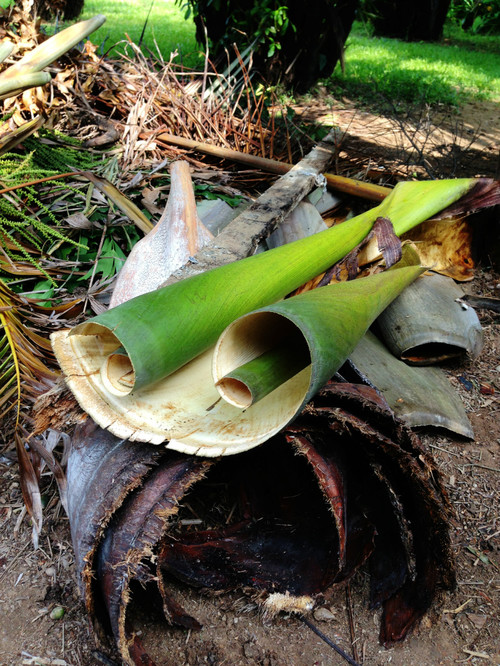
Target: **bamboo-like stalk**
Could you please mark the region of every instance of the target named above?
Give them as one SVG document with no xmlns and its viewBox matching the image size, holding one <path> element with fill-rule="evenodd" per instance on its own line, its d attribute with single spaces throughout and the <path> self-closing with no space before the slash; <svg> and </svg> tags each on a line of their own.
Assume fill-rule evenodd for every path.
<svg viewBox="0 0 500 666">
<path fill-rule="evenodd" d="M 286 173 L 292 168 L 291 164 L 256 156 L 190 139 L 176 136 L 162 132 L 155 137 L 157 141 L 175 145 L 197 151 L 217 157 L 233 161 L 261 170 L 281 175 Z M 329 173 L 324 174 L 328 186 L 332 189 L 373 201 L 380 202 L 391 192 L 390 188 L 377 185 Z"/>
<path fill-rule="evenodd" d="M 27 89 L 44 85 L 50 81 L 52 77 L 49 72 L 31 72 L 23 73 L 19 72 L 17 76 L 4 80 L 0 78 L 0 100 L 15 96 L 23 91 Z"/>
<path fill-rule="evenodd" d="M 274 342 L 274 346 L 227 373 L 220 379 L 214 378 L 218 390 L 221 395 L 228 403 L 240 408 L 247 408 L 264 398 L 309 365 L 311 361 L 309 350 L 302 336 L 297 336 L 298 328 L 281 337 L 285 338 Z M 242 354 L 248 353 L 248 347 L 241 348 L 236 351 L 240 358 Z M 271 322 L 272 337 L 275 337 L 277 327 Z M 249 346 L 255 349 L 255 343 Z M 254 327 L 253 332 L 259 335 Z M 287 319 L 279 323 L 287 323 Z"/>
<path fill-rule="evenodd" d="M 0 82 L 9 81 L 16 78 L 22 74 L 39 72 L 52 63 L 90 34 L 101 26 L 105 22 L 106 17 L 102 15 L 98 15 L 90 19 L 79 22 L 63 30 L 50 38 L 25 55 L 16 63 L 0 74 Z"/>
</svg>

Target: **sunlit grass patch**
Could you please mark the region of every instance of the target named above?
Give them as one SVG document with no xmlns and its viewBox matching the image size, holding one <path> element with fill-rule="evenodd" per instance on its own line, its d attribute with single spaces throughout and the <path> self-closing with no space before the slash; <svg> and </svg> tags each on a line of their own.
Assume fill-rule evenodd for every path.
<svg viewBox="0 0 500 666">
<path fill-rule="evenodd" d="M 383 100 L 393 103 L 440 103 L 458 105 L 465 99 L 500 100 L 500 41 L 498 37 L 487 35 L 469 35 L 450 23 L 445 29 L 445 37 L 442 43 L 404 42 L 394 39 L 372 37 L 364 25 L 356 23 L 347 41 L 345 57 L 346 67 L 343 74 L 339 65 L 326 84 L 334 96 L 345 95 L 373 104 Z M 195 28 L 192 18 L 186 19 L 183 9 L 173 0 L 102 0 L 86 0 L 82 19 L 101 13 L 107 16 L 107 22 L 90 37 L 100 48 L 101 53 L 126 50 L 126 34 L 135 44 L 139 43 L 145 25 L 142 47 L 155 53 L 160 51 L 164 59 L 169 59 L 171 53 L 178 51 L 178 62 L 190 68 L 201 68 L 203 56 L 195 38 Z"/>
<path fill-rule="evenodd" d="M 86 0 L 81 20 L 97 14 L 103 14 L 108 18 L 103 27 L 91 35 L 92 42 L 100 46 L 103 53 L 116 46 L 116 50 L 124 52 L 126 35 L 135 43 L 139 43 L 147 19 L 147 23 L 141 46 L 156 53 L 158 47 L 164 59 L 168 60 L 171 53 L 178 51 L 179 61 L 189 67 L 196 67 L 201 59 L 200 48 L 195 39 L 195 27 L 192 19 L 186 20 L 182 9 L 172 0 L 155 0 L 151 8 L 151 0 Z"/>
<path fill-rule="evenodd" d="M 367 101 L 382 97 L 391 102 L 419 102 L 457 104 L 465 97 L 477 99 L 500 99 L 500 56 L 491 51 L 475 51 L 470 48 L 461 48 L 452 42 L 438 43 L 407 43 L 395 39 L 368 37 L 358 29 L 353 31 L 348 38 L 345 59 L 345 74 L 338 66 L 328 83 L 339 88 L 348 94 L 363 98 Z"/>
</svg>

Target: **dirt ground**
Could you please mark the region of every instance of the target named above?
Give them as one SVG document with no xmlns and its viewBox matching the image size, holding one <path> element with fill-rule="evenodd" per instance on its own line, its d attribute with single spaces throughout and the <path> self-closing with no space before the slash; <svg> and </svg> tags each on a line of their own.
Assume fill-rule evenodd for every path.
<svg viewBox="0 0 500 666">
<path fill-rule="evenodd" d="M 335 166 L 338 173 L 348 170 L 351 177 L 389 182 L 393 179 L 418 177 L 435 178 L 466 177 L 479 175 L 498 178 L 500 174 L 500 151 L 499 104 L 495 101 L 471 101 L 456 109 L 445 107 L 415 107 L 396 112 L 392 109 L 376 114 L 362 108 L 358 108 L 348 99 L 328 105 L 314 100 L 309 104 L 304 103 L 294 107 L 298 117 L 303 121 L 338 127 L 339 151 Z"/>
<path fill-rule="evenodd" d="M 463 399 L 476 434 L 473 442 L 434 433 L 422 433 L 423 441 L 431 450 L 441 470 L 457 515 L 452 531 L 458 569 L 458 587 L 431 610 L 414 633 L 401 644 L 387 651 L 378 644 L 379 613 L 367 609 L 367 574 L 361 570 L 350 583 L 350 603 L 342 586 L 311 614 L 314 624 L 351 655 L 355 646 L 358 663 L 369 665 L 417 666 L 440 664 L 500 664 L 500 502 L 500 315 L 478 311 L 485 332 L 485 346 L 479 360 L 463 362 L 447 368 L 450 380 Z M 24 514 L 15 459 L 9 447 L 0 456 L 0 666 L 35 664 L 51 666 L 92 666 L 116 663 L 97 651 L 77 590 L 68 521 L 60 506 L 55 485 L 48 473 L 44 476 L 45 522 L 38 550 L 33 550 L 30 527 Z M 340 171 L 388 180 L 393 176 L 431 169 L 440 176 L 444 158 L 456 169 L 452 175 L 485 175 L 498 177 L 500 136 L 497 105 L 486 103 L 469 105 L 459 114 L 444 114 L 438 126 L 423 118 L 414 134 L 396 122 L 357 110 L 346 100 L 334 108 L 303 106 L 301 114 L 332 120 L 340 128 L 342 143 L 337 165 Z M 295 616 L 283 615 L 270 620 L 239 594 L 210 597 L 179 588 L 176 593 L 187 610 L 205 625 L 201 631 L 189 633 L 159 627 L 153 617 L 145 616 L 145 640 L 159 665 L 196 664 L 240 664 L 244 666 L 316 666 L 347 663 Z M 500 273 L 485 265 L 466 289 L 480 295 L 499 296 Z M 349 628 L 348 611 L 353 612 L 353 633 Z"/>
</svg>

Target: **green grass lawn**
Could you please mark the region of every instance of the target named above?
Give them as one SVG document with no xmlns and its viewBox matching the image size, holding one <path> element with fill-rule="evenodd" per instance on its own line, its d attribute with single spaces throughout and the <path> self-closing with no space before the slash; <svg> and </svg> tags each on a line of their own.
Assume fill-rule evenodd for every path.
<svg viewBox="0 0 500 666">
<path fill-rule="evenodd" d="M 408 43 L 393 39 L 370 37 L 361 25 L 356 25 L 348 38 L 345 59 L 345 72 L 338 66 L 326 84 L 347 94 L 368 101 L 376 101 L 381 98 L 394 102 L 420 102 L 456 104 L 465 99 L 500 99 L 500 37 L 478 36 L 471 37 L 457 29 L 448 30 L 443 43 L 428 43 L 420 42 Z"/>
<path fill-rule="evenodd" d="M 466 99 L 487 99 L 500 100 L 500 36 L 469 35 L 456 27 L 448 26 L 442 43 L 408 43 L 393 39 L 371 37 L 363 24 L 357 22 L 347 41 L 345 59 L 346 66 L 343 74 L 339 65 L 325 84 L 334 96 L 344 95 L 372 104 L 382 101 L 412 103 L 419 102 L 457 104 Z M 178 60 L 188 67 L 199 68 L 202 62 L 201 51 L 195 40 L 195 29 L 192 19 L 185 19 L 184 12 L 173 0 L 154 0 L 142 45 L 155 53 L 157 45 L 166 60 L 174 50 L 179 53 Z M 86 0 L 83 19 L 98 13 L 107 15 L 107 23 L 90 37 L 105 52 L 116 44 L 119 51 L 124 49 L 125 32 L 135 43 L 139 41 L 151 4 L 151 0 Z"/>
<path fill-rule="evenodd" d="M 123 52 L 125 47 L 125 32 L 133 42 L 138 43 L 144 26 L 147 20 L 142 46 L 157 54 L 157 45 L 164 59 L 168 61 L 171 53 L 177 51 L 179 55 L 178 60 L 188 67 L 197 67 L 202 61 L 200 49 L 195 40 L 195 27 L 193 21 L 185 19 L 183 10 L 172 0 L 154 0 L 149 19 L 148 14 L 151 6 L 151 0 L 86 0 L 81 19 L 86 19 L 100 13 L 107 17 L 106 23 L 89 38 L 104 51 L 112 50 Z"/>
</svg>

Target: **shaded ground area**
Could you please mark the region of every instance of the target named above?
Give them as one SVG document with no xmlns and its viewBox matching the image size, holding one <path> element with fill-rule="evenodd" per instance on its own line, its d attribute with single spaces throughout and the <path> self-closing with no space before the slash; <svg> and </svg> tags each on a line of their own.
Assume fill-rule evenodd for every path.
<svg viewBox="0 0 500 666">
<path fill-rule="evenodd" d="M 418 177 L 430 178 L 484 176 L 498 178 L 500 174 L 500 142 L 499 103 L 489 101 L 471 101 L 459 109 L 428 107 L 409 108 L 403 113 L 394 110 L 385 116 L 354 107 L 348 100 L 329 107 L 315 103 L 295 107 L 299 118 L 306 122 L 317 122 L 339 127 L 339 153 L 337 167 L 341 172 L 349 171 L 349 175 L 392 182 L 396 179 Z"/>
<path fill-rule="evenodd" d="M 452 529 L 458 567 L 458 589 L 444 597 L 442 606 L 434 608 L 409 639 L 389 651 L 378 645 L 379 614 L 367 610 L 367 573 L 361 572 L 352 580 L 350 603 L 344 587 L 337 588 L 311 616 L 314 623 L 351 655 L 355 645 L 359 662 L 369 665 L 421 666 L 425 664 L 500 664 L 500 516 L 500 315 L 480 312 L 485 334 L 485 348 L 479 360 L 448 367 L 450 381 L 462 397 L 477 435 L 474 442 L 459 441 L 446 436 L 424 433 L 423 438 L 439 464 L 458 517 Z M 68 522 L 60 506 L 51 476 L 45 475 L 46 522 L 38 551 L 32 551 L 30 526 L 24 517 L 15 461 L 8 452 L 0 456 L 0 666 L 35 664 L 51 666 L 94 666 L 113 663 L 95 651 L 95 645 L 77 592 Z M 365 176 L 384 183 L 416 173 L 429 176 L 429 163 L 437 175 L 498 175 L 499 130 L 495 114 L 497 107 L 490 103 L 472 103 L 457 115 L 447 114 L 439 128 L 424 116 L 414 134 L 399 122 L 354 109 L 345 102 L 342 108 L 300 108 L 304 117 L 322 118 L 339 125 L 342 137 L 337 167 L 340 173 Z M 160 666 L 183 664 L 240 664 L 244 666 L 304 666 L 346 663 L 294 616 L 264 617 L 253 602 L 241 594 L 208 596 L 176 586 L 179 601 L 205 626 L 199 633 L 160 628 L 152 614 L 141 618 L 145 640 Z M 499 273 L 485 265 L 467 289 L 480 295 L 498 296 Z M 451 164 L 456 163 L 455 172 L 443 174 Z M 349 609 L 353 615 L 353 632 L 349 627 Z M 424 151 L 414 148 L 427 138 Z M 63 618 L 56 618 L 59 608 L 65 609 Z"/>
</svg>

